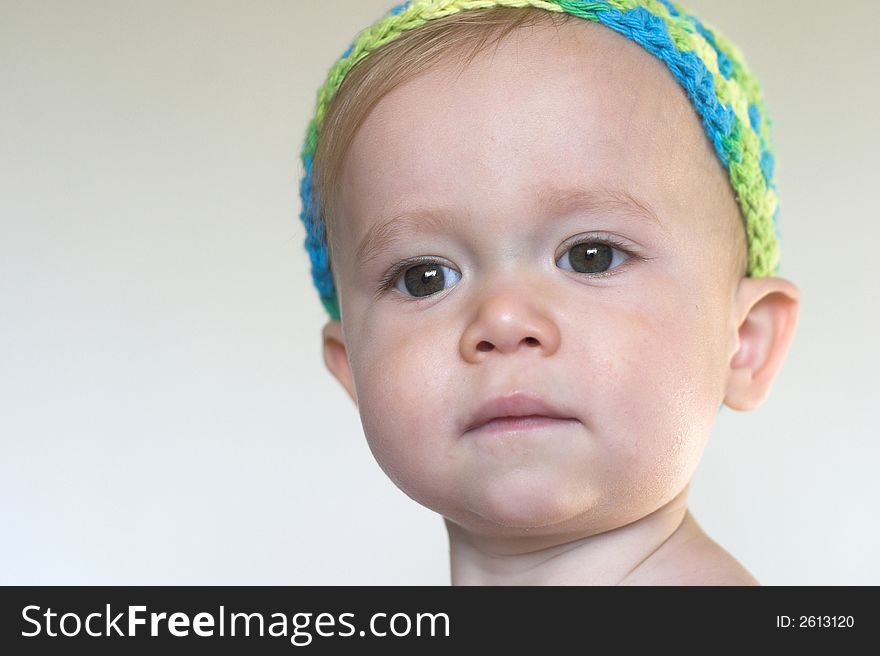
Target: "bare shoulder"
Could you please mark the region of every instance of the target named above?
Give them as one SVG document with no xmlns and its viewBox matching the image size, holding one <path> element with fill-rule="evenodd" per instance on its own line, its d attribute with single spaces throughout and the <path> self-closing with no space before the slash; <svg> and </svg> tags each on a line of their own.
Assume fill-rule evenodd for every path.
<svg viewBox="0 0 880 656">
<path fill-rule="evenodd" d="M 689 513 L 679 530 L 635 572 L 627 583 L 631 585 L 723 586 L 759 586 L 757 579 L 734 557 L 705 533 Z"/>
<path fill-rule="evenodd" d="M 679 556 L 675 570 L 670 572 L 670 585 L 705 586 L 756 586 L 761 585 L 750 572 L 726 550 L 706 536 L 705 541 L 690 544 Z"/>
</svg>

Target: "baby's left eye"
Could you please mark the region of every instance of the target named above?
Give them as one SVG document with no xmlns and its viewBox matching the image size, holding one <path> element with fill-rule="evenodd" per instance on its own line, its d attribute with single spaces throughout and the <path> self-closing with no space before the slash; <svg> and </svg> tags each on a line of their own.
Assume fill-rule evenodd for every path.
<svg viewBox="0 0 880 656">
<path fill-rule="evenodd" d="M 573 244 L 556 263 L 567 261 L 572 268 L 573 272 L 588 274 L 601 274 L 619 266 L 623 262 L 629 259 L 629 254 L 606 241 L 595 239 L 590 239 Z"/>
</svg>

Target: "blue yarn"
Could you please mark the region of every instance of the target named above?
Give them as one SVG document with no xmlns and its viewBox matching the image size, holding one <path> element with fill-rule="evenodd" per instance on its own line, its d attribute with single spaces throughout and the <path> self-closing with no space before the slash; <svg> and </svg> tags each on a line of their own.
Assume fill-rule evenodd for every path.
<svg viewBox="0 0 880 656">
<path fill-rule="evenodd" d="M 774 157 L 767 150 L 767 145 L 765 139 L 760 130 L 761 117 L 759 109 L 755 104 L 751 104 L 748 109 L 751 126 L 759 136 L 762 151 L 760 159 L 760 166 L 765 183 L 773 190 L 775 186 L 772 181 L 775 165 Z"/>
<path fill-rule="evenodd" d="M 316 192 L 315 198 L 310 198 L 309 193 L 312 182 L 312 167 L 313 159 L 312 155 L 306 155 L 303 162 L 305 170 L 305 174 L 300 184 L 300 193 L 303 208 L 300 215 L 302 222 L 307 227 L 304 245 L 309 254 L 312 264 L 310 273 L 314 284 L 323 298 L 331 298 L 334 293 L 332 277 L 329 271 L 329 261 L 327 248 L 324 242 L 325 230 L 323 223 L 314 216 L 318 205 Z"/>
<path fill-rule="evenodd" d="M 403 12 L 410 4 L 410 0 L 407 0 L 394 7 L 390 11 L 390 15 L 397 15 Z"/>
<path fill-rule="evenodd" d="M 770 182 L 773 176 L 775 164 L 774 158 L 772 154 L 766 151 L 761 153 L 760 162 L 760 167 L 766 183 L 770 186 Z"/>
<path fill-rule="evenodd" d="M 760 113 L 758 107 L 754 104 L 750 104 L 748 110 L 748 112 L 752 128 L 760 135 L 760 124 L 761 120 Z"/>
<path fill-rule="evenodd" d="M 736 116 L 731 105 L 721 105 L 716 96 L 713 76 L 695 52 L 682 52 L 677 49 L 668 32 L 665 22 L 641 6 L 624 13 L 609 6 L 608 11 L 597 12 L 597 17 L 600 22 L 638 43 L 651 53 L 663 61 L 686 91 L 702 119 L 715 149 L 725 168 L 729 165 L 729 156 L 724 147 L 723 138 L 730 134 Z"/>
<path fill-rule="evenodd" d="M 328 254 L 326 248 L 320 248 L 315 250 L 315 266 L 313 267 L 312 274 L 313 281 L 321 296 L 325 298 L 332 298 L 334 291 L 332 277 L 329 270 Z"/>
<path fill-rule="evenodd" d="M 659 0 L 667 9 L 672 17 L 676 17 L 674 16 L 679 16 L 679 12 L 675 8 L 669 0 Z"/>
</svg>

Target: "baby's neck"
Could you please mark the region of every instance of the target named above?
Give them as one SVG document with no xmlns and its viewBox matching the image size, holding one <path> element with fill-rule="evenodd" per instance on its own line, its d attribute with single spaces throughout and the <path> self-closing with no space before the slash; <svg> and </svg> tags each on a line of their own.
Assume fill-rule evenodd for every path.
<svg viewBox="0 0 880 656">
<path fill-rule="evenodd" d="M 501 538 L 475 534 L 446 519 L 446 525 L 449 536 L 452 585 L 625 585 L 657 582 L 659 569 L 670 566 L 671 557 L 682 545 L 705 536 L 687 510 L 687 487 L 677 497 L 653 513 L 624 526 L 584 537 L 568 536 L 537 541 L 533 538 Z"/>
</svg>

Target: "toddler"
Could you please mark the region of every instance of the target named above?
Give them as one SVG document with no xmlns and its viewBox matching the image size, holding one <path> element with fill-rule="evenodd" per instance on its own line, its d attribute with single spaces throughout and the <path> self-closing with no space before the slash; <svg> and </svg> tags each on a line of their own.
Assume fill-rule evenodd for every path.
<svg viewBox="0 0 880 656">
<path fill-rule="evenodd" d="M 359 35 L 326 77 L 303 149 L 302 214 L 313 279 L 329 318 L 323 329 L 323 361 L 357 406 L 366 438 L 381 468 L 406 495 L 442 516 L 449 534 L 452 585 L 753 585 L 759 583 L 735 558 L 703 532 L 687 508 L 688 489 L 721 406 L 748 411 L 762 404 L 788 350 L 798 320 L 799 290 L 778 274 L 779 240 L 770 119 L 758 85 L 737 48 L 678 4 L 662 0 L 414 0 L 398 5 Z"/>
</svg>

